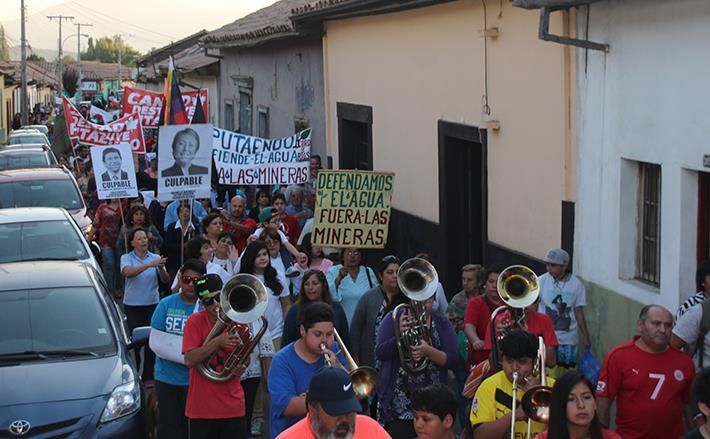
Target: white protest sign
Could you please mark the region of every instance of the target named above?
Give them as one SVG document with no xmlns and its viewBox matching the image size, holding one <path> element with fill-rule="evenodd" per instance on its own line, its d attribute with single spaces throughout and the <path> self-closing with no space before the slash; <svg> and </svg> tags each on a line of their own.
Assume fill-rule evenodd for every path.
<svg viewBox="0 0 710 439">
<path fill-rule="evenodd" d="M 210 198 L 210 189 L 212 130 L 212 124 L 198 124 L 194 125 L 171 125 L 159 127 L 158 160 L 158 201 L 169 201 L 180 199 Z"/>
<path fill-rule="evenodd" d="M 92 146 L 90 149 L 99 200 L 100 199 L 128 198 L 137 197 L 138 194 L 134 164 L 132 157 L 132 152 L 131 145 L 126 143 L 104 146 Z"/>
<path fill-rule="evenodd" d="M 301 184 L 308 181 L 311 149 L 311 128 L 307 129 L 286 138 L 274 139 L 265 139 L 246 135 L 217 128 L 213 128 L 213 157 L 218 174 L 220 184 L 234 185 Z"/>
</svg>

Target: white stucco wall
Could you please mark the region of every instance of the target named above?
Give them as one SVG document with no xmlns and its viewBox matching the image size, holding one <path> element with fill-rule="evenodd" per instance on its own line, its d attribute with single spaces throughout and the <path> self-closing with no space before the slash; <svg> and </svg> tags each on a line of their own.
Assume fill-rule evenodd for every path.
<svg viewBox="0 0 710 439">
<path fill-rule="evenodd" d="M 710 39 L 710 3 L 703 0 L 617 0 L 592 4 L 590 13 L 589 40 L 611 44 L 609 53 L 578 50 L 577 166 L 578 178 L 575 241 L 575 272 L 584 278 L 641 303 L 659 303 L 675 311 L 680 300 L 694 293 L 697 217 L 697 171 L 705 170 L 702 163 L 703 155 L 709 153 L 710 126 L 707 122 L 707 105 L 710 100 L 710 60 L 707 56 L 707 43 Z M 632 161 L 642 161 L 661 165 L 661 288 L 655 288 L 624 277 L 625 266 L 636 242 L 634 217 L 637 206 L 623 201 L 633 199 L 635 190 Z M 580 34 L 584 35 L 585 15 L 579 12 Z"/>
</svg>

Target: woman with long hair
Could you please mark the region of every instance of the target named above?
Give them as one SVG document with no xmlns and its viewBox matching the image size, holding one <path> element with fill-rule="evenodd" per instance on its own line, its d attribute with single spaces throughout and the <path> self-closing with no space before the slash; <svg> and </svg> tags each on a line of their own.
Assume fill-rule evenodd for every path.
<svg viewBox="0 0 710 439">
<path fill-rule="evenodd" d="M 263 209 L 271 206 L 271 197 L 269 191 L 264 189 L 259 189 L 256 194 L 255 199 L 255 206 L 250 209 L 248 216 L 254 220 L 255 222 L 259 223 L 259 215 Z"/>
<path fill-rule="evenodd" d="M 276 350 L 279 350 L 283 328 L 283 317 L 288 311 L 290 304 L 289 292 L 279 280 L 277 271 L 271 264 L 269 255 L 266 244 L 262 240 L 257 240 L 248 245 L 242 255 L 240 267 L 240 273 L 250 274 L 255 276 L 264 283 L 268 290 L 269 300 L 265 315 L 269 323 L 269 328 Z"/>
<path fill-rule="evenodd" d="M 125 224 L 121 228 L 118 239 L 118 251 L 123 255 L 126 251 L 126 236 L 132 229 L 139 227 L 144 228 L 148 231 L 149 247 L 151 252 L 159 253 L 163 243 L 163 239 L 158 230 L 152 223 L 149 211 L 143 204 L 133 204 L 128 210 L 125 216 Z M 129 247 L 127 250 L 130 251 Z"/>
<path fill-rule="evenodd" d="M 299 295 L 294 306 L 290 307 L 284 322 L 282 344 L 286 345 L 300 338 L 299 326 L 301 322 L 302 310 L 308 304 L 314 302 L 325 302 L 333 308 L 335 320 L 334 325 L 346 346 L 350 346 L 348 322 L 343 309 L 338 303 L 334 303 L 328 287 L 327 281 L 323 272 L 319 270 L 307 270 L 303 276 L 301 287 L 302 294 Z"/>
<path fill-rule="evenodd" d="M 622 439 L 619 435 L 602 427 L 596 415 L 596 403 L 594 387 L 584 374 L 576 371 L 570 371 L 558 379 L 553 387 L 550 405 L 550 419 L 547 430 L 537 435 L 534 439 Z"/>
</svg>

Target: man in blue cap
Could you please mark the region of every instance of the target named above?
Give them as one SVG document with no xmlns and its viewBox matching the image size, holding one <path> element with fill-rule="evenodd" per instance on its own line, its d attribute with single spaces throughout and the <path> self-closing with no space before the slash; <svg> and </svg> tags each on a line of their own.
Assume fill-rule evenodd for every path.
<svg viewBox="0 0 710 439">
<path fill-rule="evenodd" d="M 361 406 L 355 395 L 350 377 L 345 370 L 335 367 L 323 367 L 313 374 L 306 396 L 306 401 L 308 412 L 306 417 L 279 435 L 277 439 L 301 438 L 306 439 L 369 439 L 390 438 L 389 434 L 372 418 L 357 414 Z"/>
</svg>

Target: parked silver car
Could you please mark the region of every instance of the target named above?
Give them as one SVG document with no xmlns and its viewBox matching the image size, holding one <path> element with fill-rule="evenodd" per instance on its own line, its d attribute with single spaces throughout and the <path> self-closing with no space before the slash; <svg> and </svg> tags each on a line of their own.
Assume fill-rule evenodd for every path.
<svg viewBox="0 0 710 439">
<path fill-rule="evenodd" d="M 91 248 L 72 216 L 63 208 L 30 207 L 27 208 L 0 209 L 0 263 L 43 260 L 73 260 L 85 262 L 94 267 L 100 273 L 102 269 L 93 254 L 97 251 Z"/>
</svg>

